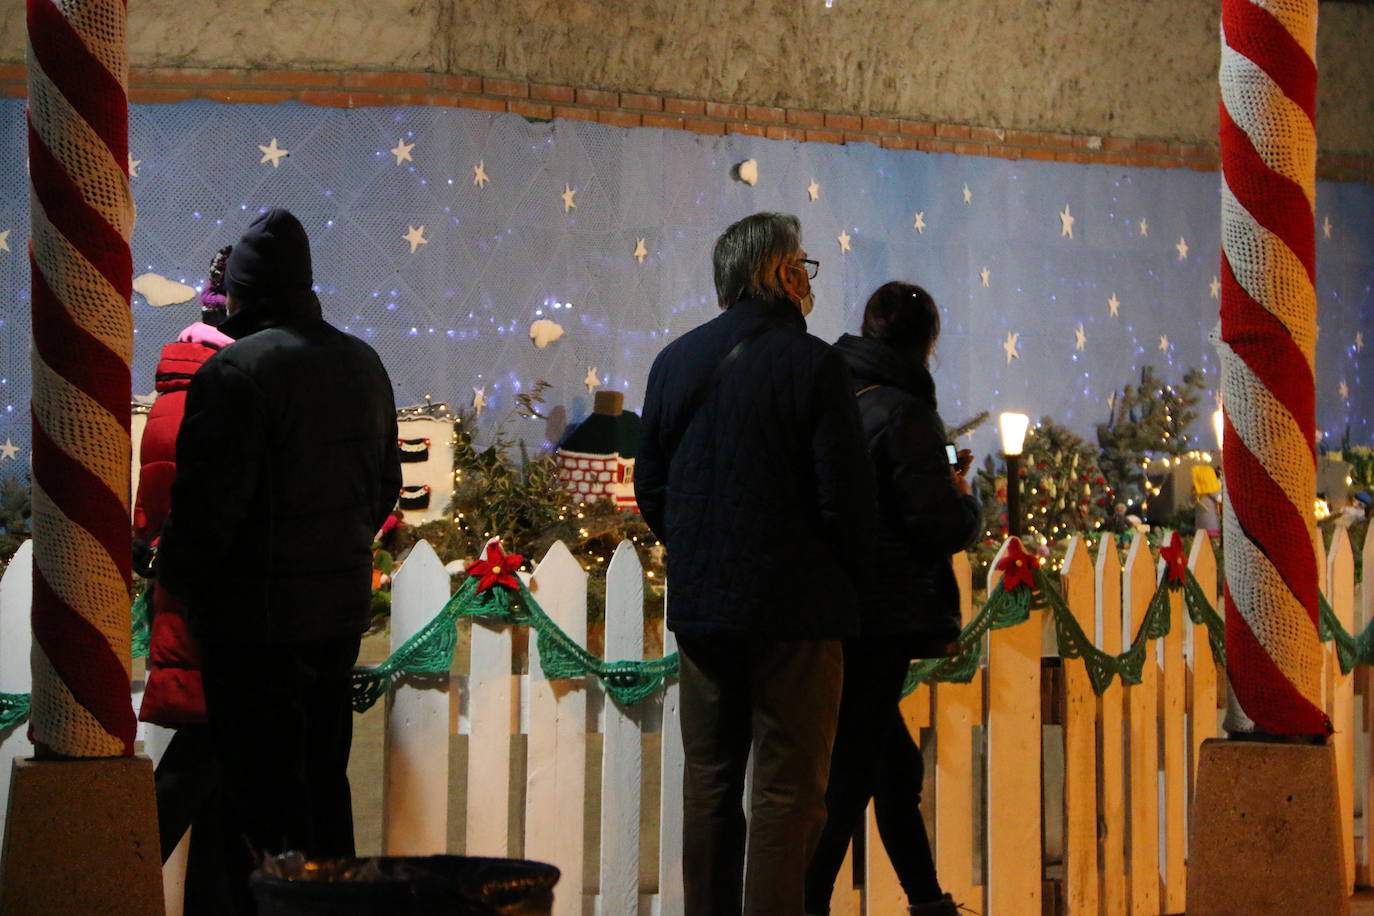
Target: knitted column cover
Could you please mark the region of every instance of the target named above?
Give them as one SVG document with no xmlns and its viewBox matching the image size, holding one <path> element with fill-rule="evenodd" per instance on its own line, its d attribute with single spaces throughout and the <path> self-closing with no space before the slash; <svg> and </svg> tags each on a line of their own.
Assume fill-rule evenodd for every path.
<svg viewBox="0 0 1374 916">
<path fill-rule="evenodd" d="M 1315 126 L 1317 0 L 1223 0 L 1220 125 L 1222 167 L 1222 297 L 1220 335 L 1225 421 L 1225 625 L 1228 672 L 1241 709 L 1259 731 L 1276 735 L 1327 735 L 1332 727 L 1321 707 L 1317 561 L 1314 548 L 1315 446 L 1314 354 L 1316 327 L 1314 274 Z"/>
<path fill-rule="evenodd" d="M 129 241 L 135 216 L 128 182 L 126 8 L 122 0 L 28 0 L 29 155 L 31 190 L 33 497 L 34 557 L 32 738 L 60 755 L 85 758 L 132 755 L 136 725 L 129 690 L 130 468 L 131 259 Z"/>
</svg>

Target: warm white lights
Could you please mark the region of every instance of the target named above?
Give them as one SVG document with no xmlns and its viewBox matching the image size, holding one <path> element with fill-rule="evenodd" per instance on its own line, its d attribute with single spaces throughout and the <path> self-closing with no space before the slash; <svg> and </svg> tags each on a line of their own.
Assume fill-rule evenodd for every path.
<svg viewBox="0 0 1374 916">
<path fill-rule="evenodd" d="M 1011 412 L 1000 413 L 999 422 L 1004 455 L 1021 455 L 1029 422 L 1028 416 L 1024 414 Z"/>
</svg>

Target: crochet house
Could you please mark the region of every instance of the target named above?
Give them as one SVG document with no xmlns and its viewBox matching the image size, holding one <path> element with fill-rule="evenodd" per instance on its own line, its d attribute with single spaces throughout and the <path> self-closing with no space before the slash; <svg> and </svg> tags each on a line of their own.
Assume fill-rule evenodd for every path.
<svg viewBox="0 0 1374 916">
<path fill-rule="evenodd" d="M 616 391 L 596 391 L 593 412 L 564 439 L 558 450 L 559 474 L 577 502 L 589 502 L 604 498 L 613 500 L 619 509 L 636 510 L 633 483 L 634 458 L 639 436 L 640 420 L 637 414 L 623 409 L 623 393 Z"/>
</svg>

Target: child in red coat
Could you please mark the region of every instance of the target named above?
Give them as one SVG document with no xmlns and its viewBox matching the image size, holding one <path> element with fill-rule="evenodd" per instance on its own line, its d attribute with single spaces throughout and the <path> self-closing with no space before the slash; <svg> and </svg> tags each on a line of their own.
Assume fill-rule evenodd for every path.
<svg viewBox="0 0 1374 916">
<path fill-rule="evenodd" d="M 218 831 L 204 826 L 215 816 L 219 780 L 213 771 L 198 648 L 187 627 L 184 609 L 170 592 L 152 586 L 152 621 L 147 680 L 139 717 L 142 721 L 177 730 L 158 763 L 155 776 L 162 858 L 165 862 L 189 827 L 195 825 L 186 882 L 186 912 L 213 912 L 222 896 L 216 850 L 207 850 L 193 838 L 199 833 L 213 839 Z M 231 249 L 226 246 L 215 255 L 201 300 L 202 316 L 163 348 L 156 375 L 157 398 L 149 413 L 140 446 L 141 467 L 134 514 L 136 555 L 149 553 L 144 545 L 155 546 L 170 508 L 170 493 L 176 466 L 176 441 L 191 377 L 213 354 L 233 340 L 216 329 L 225 318 L 224 264 Z"/>
</svg>

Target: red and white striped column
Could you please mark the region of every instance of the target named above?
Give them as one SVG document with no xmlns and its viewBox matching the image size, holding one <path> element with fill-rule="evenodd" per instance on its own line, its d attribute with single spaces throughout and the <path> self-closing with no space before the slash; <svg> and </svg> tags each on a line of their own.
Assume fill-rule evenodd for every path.
<svg viewBox="0 0 1374 916">
<path fill-rule="evenodd" d="M 1221 349 L 1225 419 L 1224 464 L 1228 496 L 1225 513 L 1225 620 L 1228 673 L 1241 709 L 1254 724 L 1228 723 L 1228 728 L 1289 736 L 1330 734 L 1332 725 L 1320 706 L 1322 660 L 1318 632 L 1319 584 L 1314 544 L 1315 452 L 1315 133 L 1317 0 L 1222 0 L 1220 143 L 1223 172 Z"/>
<path fill-rule="evenodd" d="M 132 345 L 130 238 L 135 215 L 128 182 L 126 8 L 123 0 L 27 0 L 30 180 L 31 184 L 33 495 L 34 558 L 32 739 L 57 755 L 86 758 L 132 755 L 136 725 L 130 698 L 130 369 Z"/>
</svg>

